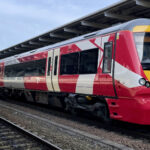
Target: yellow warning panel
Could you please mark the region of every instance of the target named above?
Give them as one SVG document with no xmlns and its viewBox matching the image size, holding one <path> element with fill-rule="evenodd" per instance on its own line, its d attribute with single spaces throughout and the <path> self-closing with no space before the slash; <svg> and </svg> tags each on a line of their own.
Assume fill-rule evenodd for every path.
<svg viewBox="0 0 150 150">
<path fill-rule="evenodd" d="M 145 74 L 148 80 L 150 81 L 150 71 L 149 70 L 147 71 L 148 70 L 144 71 Z"/>
<path fill-rule="evenodd" d="M 141 26 L 137 26 L 133 28 L 133 32 L 150 32 L 150 26 L 148 25 L 143 25 Z"/>
</svg>

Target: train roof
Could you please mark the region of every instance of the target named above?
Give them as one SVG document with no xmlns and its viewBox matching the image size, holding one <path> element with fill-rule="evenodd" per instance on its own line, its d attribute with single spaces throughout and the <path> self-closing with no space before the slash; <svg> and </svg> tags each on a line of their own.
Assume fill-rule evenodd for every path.
<svg viewBox="0 0 150 150">
<path fill-rule="evenodd" d="M 42 52 L 43 51 L 48 51 L 48 50 L 63 46 L 69 44 L 74 43 L 79 41 L 84 40 L 91 38 L 93 38 L 97 36 L 103 35 L 115 32 L 122 30 L 127 30 L 132 31 L 135 26 L 142 25 L 150 25 L 150 19 L 147 19 L 143 18 L 141 19 L 137 19 L 130 21 L 127 22 L 122 24 L 111 27 L 101 30 L 87 34 L 81 36 L 68 40 L 61 42 L 48 46 L 27 52 L 17 55 L 11 56 L 7 58 L 2 59 L 0 61 L 1 62 L 5 59 L 5 61 L 9 61 L 17 57 L 24 57 L 30 55 L 31 55 Z"/>
<path fill-rule="evenodd" d="M 150 4 L 149 0 L 121 0 L 121 1 L 103 9 L 97 11 L 84 17 L 78 19 L 74 21 L 57 28 L 54 29 L 45 33 L 30 39 L 23 42 L 7 48 L 0 51 L 0 59 L 4 58 L 29 51 L 33 50 L 57 43 L 83 35 L 87 33 L 91 33 L 100 29 L 104 29 L 115 25 L 116 24 L 127 22 L 127 21 L 139 18 L 150 18 Z"/>
<path fill-rule="evenodd" d="M 97 36 L 103 35 L 115 32 L 122 30 L 127 30 L 132 31 L 135 26 L 142 25 L 150 25 L 150 19 L 146 19 L 144 18 L 142 19 L 137 19 L 130 21 L 127 22 L 122 24 L 111 27 L 101 30 L 87 34 L 77 37 L 72 39 L 57 43 L 52 45 L 37 49 L 38 50 L 33 50 L 29 52 L 21 53 L 23 54 L 16 55 L 6 58 L 5 59 L 5 61 L 9 61 L 17 57 L 24 57 L 30 55 L 31 55 L 42 52 L 43 51 L 48 51 L 48 50 L 63 46 L 69 44 L 74 43 L 79 41 L 84 40 L 91 38 L 93 38 Z M 1 63 L 4 59 L 2 59 L 0 61 Z"/>
</svg>

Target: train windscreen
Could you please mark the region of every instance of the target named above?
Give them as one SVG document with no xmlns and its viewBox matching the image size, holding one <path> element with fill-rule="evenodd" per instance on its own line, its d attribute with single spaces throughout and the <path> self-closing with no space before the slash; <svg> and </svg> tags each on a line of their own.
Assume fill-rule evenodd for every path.
<svg viewBox="0 0 150 150">
<path fill-rule="evenodd" d="M 150 68 L 150 33 L 146 32 L 141 32 L 139 33 L 134 33 L 134 35 L 136 46 L 138 52 L 139 58 L 141 62 L 142 66 L 144 70 L 149 70 Z"/>
</svg>

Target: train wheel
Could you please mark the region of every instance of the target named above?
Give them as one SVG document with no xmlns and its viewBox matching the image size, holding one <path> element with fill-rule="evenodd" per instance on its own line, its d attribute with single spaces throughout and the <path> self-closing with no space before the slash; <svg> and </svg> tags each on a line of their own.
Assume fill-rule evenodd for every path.
<svg viewBox="0 0 150 150">
<path fill-rule="evenodd" d="M 67 103 L 65 106 L 65 110 L 73 115 L 77 115 L 77 110 L 74 108 L 70 106 L 71 105 Z"/>
<path fill-rule="evenodd" d="M 107 104 L 103 103 L 102 104 L 98 104 L 100 105 L 94 110 L 94 115 L 96 115 L 96 117 L 100 118 L 103 122 L 108 123 L 111 121 L 110 117 L 109 116 L 109 112 L 107 106 Z"/>
</svg>

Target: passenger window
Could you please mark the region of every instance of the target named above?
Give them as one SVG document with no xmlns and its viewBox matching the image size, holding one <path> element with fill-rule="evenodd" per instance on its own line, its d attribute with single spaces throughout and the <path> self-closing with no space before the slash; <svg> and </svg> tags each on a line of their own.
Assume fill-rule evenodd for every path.
<svg viewBox="0 0 150 150">
<path fill-rule="evenodd" d="M 24 77 L 35 76 L 44 76 L 45 74 L 46 59 L 41 59 L 39 60 L 31 61 L 18 64 L 16 64 L 10 65 L 5 67 L 5 77 L 21 77 L 26 76 Z"/>
<path fill-rule="evenodd" d="M 36 75 L 39 76 L 44 76 L 45 74 L 45 73 L 46 59 L 39 59 L 41 60 L 36 60 L 35 63 L 35 77 Z M 33 74 L 33 76 L 34 76 L 34 75 Z"/>
<path fill-rule="evenodd" d="M 31 62 L 26 62 L 22 64 L 20 64 L 18 65 L 24 66 L 25 70 L 25 77 L 32 76 L 37 76 L 37 71 L 35 61 L 29 61 Z M 18 68 L 18 67 L 17 66 L 17 68 Z M 17 72 L 16 71 L 16 73 L 17 73 Z"/>
<path fill-rule="evenodd" d="M 113 46 L 113 42 L 107 42 L 106 44 L 105 42 L 104 49 L 103 64 L 103 70 L 102 68 L 103 72 L 104 73 L 111 73 L 112 58 L 112 52 Z"/>
<path fill-rule="evenodd" d="M 54 75 L 57 75 L 57 66 L 58 56 L 55 56 L 55 60 L 54 71 Z"/>
<path fill-rule="evenodd" d="M 47 75 L 50 76 L 50 72 L 51 62 L 51 57 L 49 57 L 48 62 L 48 66 Z"/>
<path fill-rule="evenodd" d="M 83 50 L 80 54 L 80 63 L 79 70 L 79 74 L 95 74 L 97 73 L 98 61 L 98 48 L 94 49 L 92 49 L 84 51 Z"/>
<path fill-rule="evenodd" d="M 68 74 L 69 75 L 74 74 L 78 74 L 78 65 L 79 57 L 79 53 L 70 53 L 72 54 L 62 55 L 61 58 L 61 62 L 60 73 L 61 75 Z"/>
</svg>

